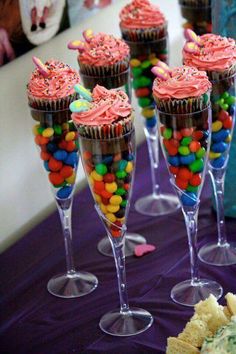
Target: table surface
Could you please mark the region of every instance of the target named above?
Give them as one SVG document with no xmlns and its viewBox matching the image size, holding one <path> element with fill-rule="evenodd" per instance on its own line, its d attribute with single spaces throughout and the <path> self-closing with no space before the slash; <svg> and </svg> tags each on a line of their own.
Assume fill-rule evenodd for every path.
<svg viewBox="0 0 236 354">
<path fill-rule="evenodd" d="M 105 232 L 94 209 L 90 192 L 87 188 L 75 196 L 73 208 L 73 228 L 75 260 L 78 269 L 92 272 L 99 278 L 99 286 L 94 292 L 84 297 L 75 299 L 59 299 L 49 294 L 46 289 L 47 282 L 52 276 L 65 270 L 64 244 L 58 214 L 54 213 L 1 255 L 0 261 L 1 277 L 1 307 L 0 312 L 2 316 L 1 327 L 0 352 L 6 354 L 54 354 L 89 353 L 120 354 L 164 353 L 168 336 L 177 335 L 193 313 L 192 309 L 173 303 L 170 298 L 170 290 L 176 283 L 189 278 L 189 261 L 186 231 L 181 211 L 165 217 L 149 217 L 136 214 L 132 203 L 129 218 L 128 227 L 129 231 L 138 232 L 145 236 L 148 242 L 157 246 L 156 251 L 140 258 L 128 257 L 126 262 L 129 299 L 131 305 L 146 308 L 154 317 L 154 325 L 144 333 L 132 337 L 118 338 L 105 335 L 98 327 L 99 320 L 103 314 L 118 307 L 118 294 L 114 260 L 99 254 L 95 247 Z M 215 216 L 211 208 L 209 181 L 207 178 L 202 197 L 202 201 L 199 216 L 199 246 L 216 238 L 216 229 Z M 145 143 L 138 149 L 133 201 L 151 190 L 148 155 Z M 229 291 L 236 292 L 236 284 L 235 280 L 236 266 L 224 267 L 207 266 L 200 262 L 200 273 L 201 277 L 217 280 L 224 287 L 224 294 Z M 165 165 L 161 159 L 160 170 L 162 177 L 162 191 L 171 191 Z M 227 231 L 231 238 L 236 237 L 236 220 L 227 220 Z"/>
</svg>

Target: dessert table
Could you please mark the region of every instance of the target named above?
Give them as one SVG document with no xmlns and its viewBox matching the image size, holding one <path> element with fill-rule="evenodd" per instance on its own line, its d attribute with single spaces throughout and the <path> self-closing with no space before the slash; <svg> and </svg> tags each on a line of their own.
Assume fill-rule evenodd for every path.
<svg viewBox="0 0 236 354">
<path fill-rule="evenodd" d="M 76 194 L 73 207 L 73 227 L 76 268 L 94 273 L 99 279 L 98 288 L 92 293 L 84 297 L 73 299 L 62 299 L 54 297 L 47 292 L 46 285 L 51 276 L 64 271 L 65 267 L 64 247 L 58 213 L 54 212 L 9 249 L 3 253 L 0 260 L 1 278 L 1 310 L 0 345 L 1 353 L 8 354 L 83 354 L 119 354 L 164 353 L 167 337 L 177 335 L 193 313 L 193 309 L 174 304 L 170 298 L 170 290 L 176 283 L 189 277 L 189 261 L 186 231 L 181 211 L 167 216 L 154 218 L 140 215 L 135 212 L 133 204 L 136 199 L 152 188 L 148 167 L 148 155 L 145 142 L 137 150 L 137 164 L 131 209 L 128 221 L 128 230 L 141 233 L 149 242 L 157 246 L 155 251 L 140 258 L 132 257 L 127 258 L 127 279 L 130 304 L 144 308 L 151 312 L 154 317 L 154 325 L 144 333 L 131 337 L 112 337 L 101 332 L 98 325 L 101 316 L 119 305 L 117 283 L 114 260 L 99 254 L 96 247 L 104 232 L 103 227 L 96 213 L 88 187 Z M 199 246 L 216 238 L 216 222 L 211 206 L 209 179 L 206 177 L 199 217 Z M 204 277 L 217 280 L 224 287 L 224 294 L 230 291 L 236 293 L 236 284 L 235 280 L 236 266 L 222 267 L 208 266 L 200 262 L 200 275 Z M 171 191 L 166 168 L 163 159 L 161 159 L 162 191 Z M 226 223 L 229 239 L 236 238 L 236 220 L 228 219 Z"/>
</svg>

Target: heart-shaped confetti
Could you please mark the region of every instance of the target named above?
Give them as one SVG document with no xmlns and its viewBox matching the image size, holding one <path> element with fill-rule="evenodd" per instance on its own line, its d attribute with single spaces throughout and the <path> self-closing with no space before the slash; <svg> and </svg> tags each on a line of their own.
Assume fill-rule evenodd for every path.
<svg viewBox="0 0 236 354">
<path fill-rule="evenodd" d="M 44 77 L 48 77 L 49 75 L 49 71 L 46 66 L 40 59 L 34 56 L 32 58 L 33 62 L 36 66 L 39 71 Z"/>
<path fill-rule="evenodd" d="M 143 244 L 135 246 L 134 252 L 135 256 L 140 257 L 148 253 L 152 252 L 157 248 L 153 245 L 149 244 Z"/>
</svg>

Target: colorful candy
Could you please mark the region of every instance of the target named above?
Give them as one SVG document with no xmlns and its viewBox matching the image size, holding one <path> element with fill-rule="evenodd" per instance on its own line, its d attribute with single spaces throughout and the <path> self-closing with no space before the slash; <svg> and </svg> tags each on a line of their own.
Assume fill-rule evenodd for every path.
<svg viewBox="0 0 236 354">
<path fill-rule="evenodd" d="M 92 101 L 92 94 L 83 86 L 79 84 L 76 84 L 74 87 L 75 91 L 84 99 L 90 102 Z"/>
<path fill-rule="evenodd" d="M 90 29 L 86 29 L 88 30 L 83 31 L 83 34 L 82 32 L 84 39 L 87 40 L 85 41 L 89 43 L 93 37 L 94 35 L 93 31 Z"/>
<path fill-rule="evenodd" d="M 186 42 L 184 46 L 184 50 L 189 53 L 196 54 L 200 52 L 200 49 L 198 45 L 194 42 Z"/>
<path fill-rule="evenodd" d="M 34 63 L 38 69 L 41 74 L 45 77 L 48 77 L 49 76 L 49 72 L 45 64 L 41 63 L 43 62 L 38 58 L 34 56 L 33 55 L 32 59 Z"/>
<path fill-rule="evenodd" d="M 84 51 L 86 43 L 85 45 L 85 42 L 78 40 L 73 40 L 75 41 L 70 41 L 67 46 L 69 50 L 70 49 L 73 50 L 77 50 L 82 53 Z"/>
</svg>

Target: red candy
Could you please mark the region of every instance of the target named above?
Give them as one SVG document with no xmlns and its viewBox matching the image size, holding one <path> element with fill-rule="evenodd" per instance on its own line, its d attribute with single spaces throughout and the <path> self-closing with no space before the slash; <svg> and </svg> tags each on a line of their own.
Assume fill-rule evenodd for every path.
<svg viewBox="0 0 236 354">
<path fill-rule="evenodd" d="M 63 183 L 64 182 L 64 178 L 62 177 L 60 173 L 54 172 L 50 172 L 48 176 L 50 181 L 53 185 L 59 185 Z"/>
<path fill-rule="evenodd" d="M 40 135 L 37 135 L 35 138 L 35 143 L 38 145 L 45 145 L 49 142 L 49 138 L 44 137 Z"/>
<path fill-rule="evenodd" d="M 192 134 L 192 137 L 193 139 L 198 141 L 202 139 L 203 137 L 203 132 L 201 131 L 196 131 L 198 130 L 194 131 Z"/>
<path fill-rule="evenodd" d="M 115 175 L 110 173 L 108 173 L 104 175 L 103 179 L 105 183 L 111 183 L 115 181 Z"/>
<path fill-rule="evenodd" d="M 201 148 L 201 144 L 197 141 L 192 141 L 189 146 L 190 151 L 192 152 L 196 152 Z"/>
<path fill-rule="evenodd" d="M 229 117 L 229 113 L 227 111 L 223 110 L 221 110 L 218 116 L 219 120 L 223 121 L 222 122 L 228 118 Z"/>
<path fill-rule="evenodd" d="M 186 137 L 191 136 L 193 132 L 193 128 L 183 128 L 185 129 L 181 129 L 181 132 L 182 136 Z"/>
<path fill-rule="evenodd" d="M 168 140 L 171 145 L 178 148 L 180 144 L 178 140 L 176 139 L 171 139 L 169 140 Z"/>
<path fill-rule="evenodd" d="M 176 180 L 175 180 L 177 187 L 179 187 L 181 189 L 185 190 L 188 186 L 188 182 L 187 180 L 183 180 L 177 177 L 176 176 Z"/>
<path fill-rule="evenodd" d="M 101 192 L 101 196 L 106 199 L 110 199 L 113 195 L 113 194 L 105 190 L 102 190 Z"/>
<path fill-rule="evenodd" d="M 109 203 L 109 199 L 102 197 L 102 202 L 104 205 L 108 205 Z"/>
<path fill-rule="evenodd" d="M 180 167 L 177 174 L 177 178 L 181 180 L 185 180 L 187 181 L 192 177 L 193 173 L 186 167 Z"/>
<path fill-rule="evenodd" d="M 130 188 L 130 184 L 124 184 L 124 188 L 127 192 Z"/>
<path fill-rule="evenodd" d="M 42 160 L 47 161 L 50 159 L 51 155 L 51 154 L 45 151 L 41 151 L 40 156 Z"/>
<path fill-rule="evenodd" d="M 174 139 L 179 140 L 183 139 L 182 138 L 182 134 L 178 131 L 174 131 L 173 134 Z"/>
<path fill-rule="evenodd" d="M 49 161 L 48 166 L 51 171 L 56 172 L 60 170 L 61 170 L 62 166 L 63 168 L 63 163 L 61 161 L 54 159 L 56 158 L 51 157 Z"/>
<path fill-rule="evenodd" d="M 58 145 L 60 149 L 65 150 L 66 150 L 67 146 L 67 142 L 64 140 L 60 141 L 60 143 Z"/>
<path fill-rule="evenodd" d="M 113 237 L 116 238 L 120 237 L 121 235 L 121 230 L 113 230 L 111 229 L 110 231 Z"/>
<path fill-rule="evenodd" d="M 65 150 L 69 152 L 73 152 L 75 150 L 76 146 L 74 141 L 68 141 L 66 146 Z"/>
<path fill-rule="evenodd" d="M 176 175 L 178 173 L 179 169 L 178 167 L 173 166 L 169 166 L 169 170 L 172 174 Z"/>
<path fill-rule="evenodd" d="M 228 118 L 223 121 L 223 127 L 226 129 L 231 129 L 233 125 L 233 121 L 231 116 L 228 117 Z"/>
<path fill-rule="evenodd" d="M 88 160 L 91 159 L 92 155 L 89 151 L 85 151 L 84 150 L 83 155 L 84 160 Z"/>
<path fill-rule="evenodd" d="M 189 181 L 192 186 L 199 186 L 201 183 L 201 178 L 200 174 L 194 174 L 190 180 Z"/>
<path fill-rule="evenodd" d="M 65 178 L 66 178 L 70 177 L 73 173 L 73 168 L 70 166 L 64 165 L 66 166 L 63 166 L 60 172 L 61 175 Z"/>
<path fill-rule="evenodd" d="M 149 96 L 150 92 L 150 89 L 146 88 L 140 88 L 136 90 L 135 93 L 136 97 L 144 97 Z"/>
<path fill-rule="evenodd" d="M 94 187 L 96 190 L 101 192 L 101 191 L 105 190 L 105 185 L 103 181 L 94 181 Z"/>
</svg>

